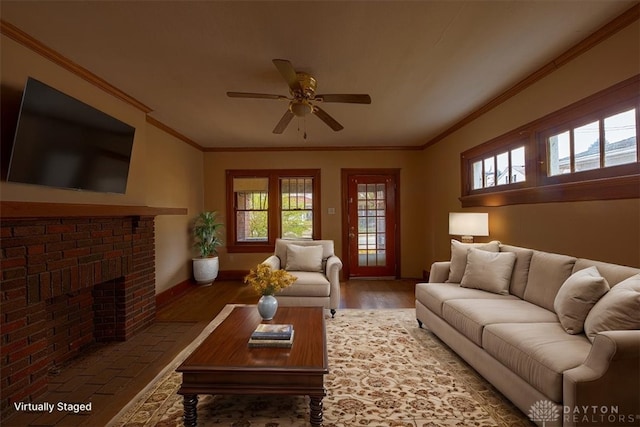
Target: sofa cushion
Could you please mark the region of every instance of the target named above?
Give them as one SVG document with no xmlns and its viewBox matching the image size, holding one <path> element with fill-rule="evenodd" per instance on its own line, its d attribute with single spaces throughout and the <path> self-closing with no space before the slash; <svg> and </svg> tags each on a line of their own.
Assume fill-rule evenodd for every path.
<svg viewBox="0 0 640 427">
<path fill-rule="evenodd" d="M 607 282 L 599 273 L 597 267 L 593 266 L 574 273 L 566 280 L 559 290 L 554 302 L 554 309 L 558 316 L 561 324 L 567 333 L 572 334 L 576 334 L 581 333 L 584 329 L 584 322 L 590 310 L 605 293 L 609 290 L 609 286 Z"/>
<path fill-rule="evenodd" d="M 555 254 L 538 251 L 534 251 L 531 261 L 527 285 L 524 294 L 524 299 L 528 301 L 552 311 L 557 293 L 561 286 L 572 273 L 576 258 L 564 255 Z"/>
<path fill-rule="evenodd" d="M 524 298 L 524 294 L 526 287 L 533 250 L 514 246 L 500 244 L 500 251 L 514 253 L 516 256 L 516 260 L 513 269 L 509 293 L 517 296 L 522 299 Z"/>
<path fill-rule="evenodd" d="M 453 327 L 479 346 L 483 346 L 482 339 L 483 328 L 487 325 L 498 323 L 504 323 L 557 322 L 557 316 L 553 313 L 540 307 L 522 300 L 517 299 L 509 300 L 495 299 L 477 300 L 466 299 L 462 300 L 450 300 L 444 303 L 442 310 L 442 317 Z"/>
<path fill-rule="evenodd" d="M 610 330 L 627 330 L 640 329 L 640 273 L 619 283 L 615 286 L 596 303 L 587 316 L 585 320 L 584 327 L 585 333 L 592 342 L 598 332 Z"/>
<path fill-rule="evenodd" d="M 285 269 L 289 271 L 299 271 L 318 272 L 322 271 L 322 263 L 323 247 L 319 245 L 309 246 L 302 246 L 291 244 L 286 248 L 287 254 Z"/>
<path fill-rule="evenodd" d="M 482 299 L 500 299 L 517 300 L 517 297 L 510 295 L 502 295 L 491 293 L 476 289 L 464 288 L 457 284 L 453 283 L 420 283 L 415 285 L 416 299 L 437 315 L 442 317 L 442 307 L 444 303 L 449 300 L 460 299 L 471 299 L 475 300 Z"/>
<path fill-rule="evenodd" d="M 293 284 L 277 293 L 277 295 L 288 296 L 303 296 L 326 297 L 330 296 L 330 283 L 323 273 L 316 272 L 293 271 L 289 272 L 298 279 Z"/>
<path fill-rule="evenodd" d="M 614 287 L 617 283 L 621 282 L 630 277 L 640 273 L 640 269 L 638 268 L 631 267 L 586 259 L 577 259 L 573 271 L 574 272 L 593 266 L 597 268 L 601 276 L 606 279 L 610 287 Z"/>
<path fill-rule="evenodd" d="M 274 255 L 280 259 L 281 268 L 284 268 L 287 264 L 287 248 L 289 245 L 306 246 L 322 246 L 323 250 L 322 258 L 325 260 L 334 255 L 334 244 L 333 240 L 322 240 L 300 239 L 288 239 L 276 238 Z"/>
<path fill-rule="evenodd" d="M 512 253 L 495 253 L 473 248 L 470 247 L 467 258 L 467 263 L 461 283 L 463 287 L 479 289 L 494 293 L 506 295 L 509 293 L 509 288 L 516 255 Z"/>
<path fill-rule="evenodd" d="M 563 372 L 581 365 L 585 360 L 591 348 L 591 342 L 583 335 L 568 335 L 558 322 L 552 323 L 507 323 L 487 325 L 484 329 L 482 341 L 484 350 L 554 402 L 561 403 L 563 399 Z"/>
<path fill-rule="evenodd" d="M 452 238 L 451 243 L 451 259 L 449 276 L 446 282 L 453 283 L 458 283 L 462 280 L 467 262 L 467 253 L 469 248 L 473 247 L 487 251 L 494 252 L 499 252 L 499 242 L 495 241 L 487 243 L 462 243 Z"/>
</svg>

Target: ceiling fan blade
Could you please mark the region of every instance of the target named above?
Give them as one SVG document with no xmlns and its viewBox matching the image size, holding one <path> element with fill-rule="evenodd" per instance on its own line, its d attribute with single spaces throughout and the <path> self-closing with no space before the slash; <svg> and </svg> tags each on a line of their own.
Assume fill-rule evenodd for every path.
<svg viewBox="0 0 640 427">
<path fill-rule="evenodd" d="M 317 116 L 335 131 L 339 131 L 343 129 L 343 126 L 330 116 L 330 115 L 320 108 L 314 105 L 313 109 L 313 113 Z"/>
<path fill-rule="evenodd" d="M 248 98 L 271 99 L 289 99 L 282 95 L 268 94 L 258 93 L 236 92 L 227 92 L 227 96 L 231 97 L 240 98 Z"/>
<path fill-rule="evenodd" d="M 371 104 L 371 97 L 367 94 L 324 94 L 322 95 L 316 95 L 314 99 L 316 100 L 320 100 L 324 102 L 351 103 L 366 104 Z"/>
<path fill-rule="evenodd" d="M 294 115 L 288 108 L 276 126 L 273 131 L 274 134 L 282 134 L 294 116 Z"/>
<path fill-rule="evenodd" d="M 279 59 L 273 59 L 274 64 L 280 73 L 287 83 L 290 89 L 294 92 L 299 92 L 302 90 L 299 82 L 297 78 L 296 72 L 289 60 Z"/>
</svg>

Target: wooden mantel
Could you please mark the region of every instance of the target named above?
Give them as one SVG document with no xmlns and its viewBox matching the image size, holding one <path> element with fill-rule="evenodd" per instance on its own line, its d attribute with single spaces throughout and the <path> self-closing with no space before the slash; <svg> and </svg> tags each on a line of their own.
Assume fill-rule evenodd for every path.
<svg viewBox="0 0 640 427">
<path fill-rule="evenodd" d="M 153 207 L 145 206 L 117 205 L 84 204 L 62 203 L 30 202 L 19 201 L 0 201 L 0 218 L 4 219 L 9 218 L 41 218 L 64 217 L 113 217 L 136 216 L 179 215 L 186 215 L 188 212 L 187 208 Z"/>
</svg>

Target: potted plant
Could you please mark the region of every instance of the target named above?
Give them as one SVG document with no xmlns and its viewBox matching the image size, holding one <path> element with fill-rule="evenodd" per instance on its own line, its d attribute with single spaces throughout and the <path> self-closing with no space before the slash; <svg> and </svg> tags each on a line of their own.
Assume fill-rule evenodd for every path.
<svg viewBox="0 0 640 427">
<path fill-rule="evenodd" d="M 209 285 L 214 281 L 218 274 L 219 268 L 219 261 L 217 249 L 222 243 L 219 234 L 220 229 L 224 225 L 217 221 L 217 212 L 204 211 L 195 220 L 193 228 L 194 245 L 198 249 L 200 256 L 192 259 L 193 263 L 194 278 L 198 284 Z"/>
</svg>

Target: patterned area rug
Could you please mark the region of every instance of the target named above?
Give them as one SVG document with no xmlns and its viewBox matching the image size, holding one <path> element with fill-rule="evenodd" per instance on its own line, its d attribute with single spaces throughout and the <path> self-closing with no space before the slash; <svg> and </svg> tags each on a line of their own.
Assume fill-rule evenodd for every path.
<svg viewBox="0 0 640 427">
<path fill-rule="evenodd" d="M 344 426 L 510 426 L 531 426 L 532 422 L 454 353 L 427 330 L 418 328 L 413 309 L 398 310 L 339 310 L 334 319 L 327 315 L 326 319 L 330 373 L 324 378 L 327 395 L 323 400 L 325 427 Z M 214 396 L 200 396 L 198 407 L 198 423 L 205 426 L 280 427 L 307 426 L 309 418 L 308 397 Z M 182 397 L 176 393 L 181 381 L 181 375 L 173 371 L 186 356 L 231 310 L 228 305 L 195 342 L 180 355 L 126 408 L 111 422 L 111 426 L 182 426 Z"/>
</svg>

